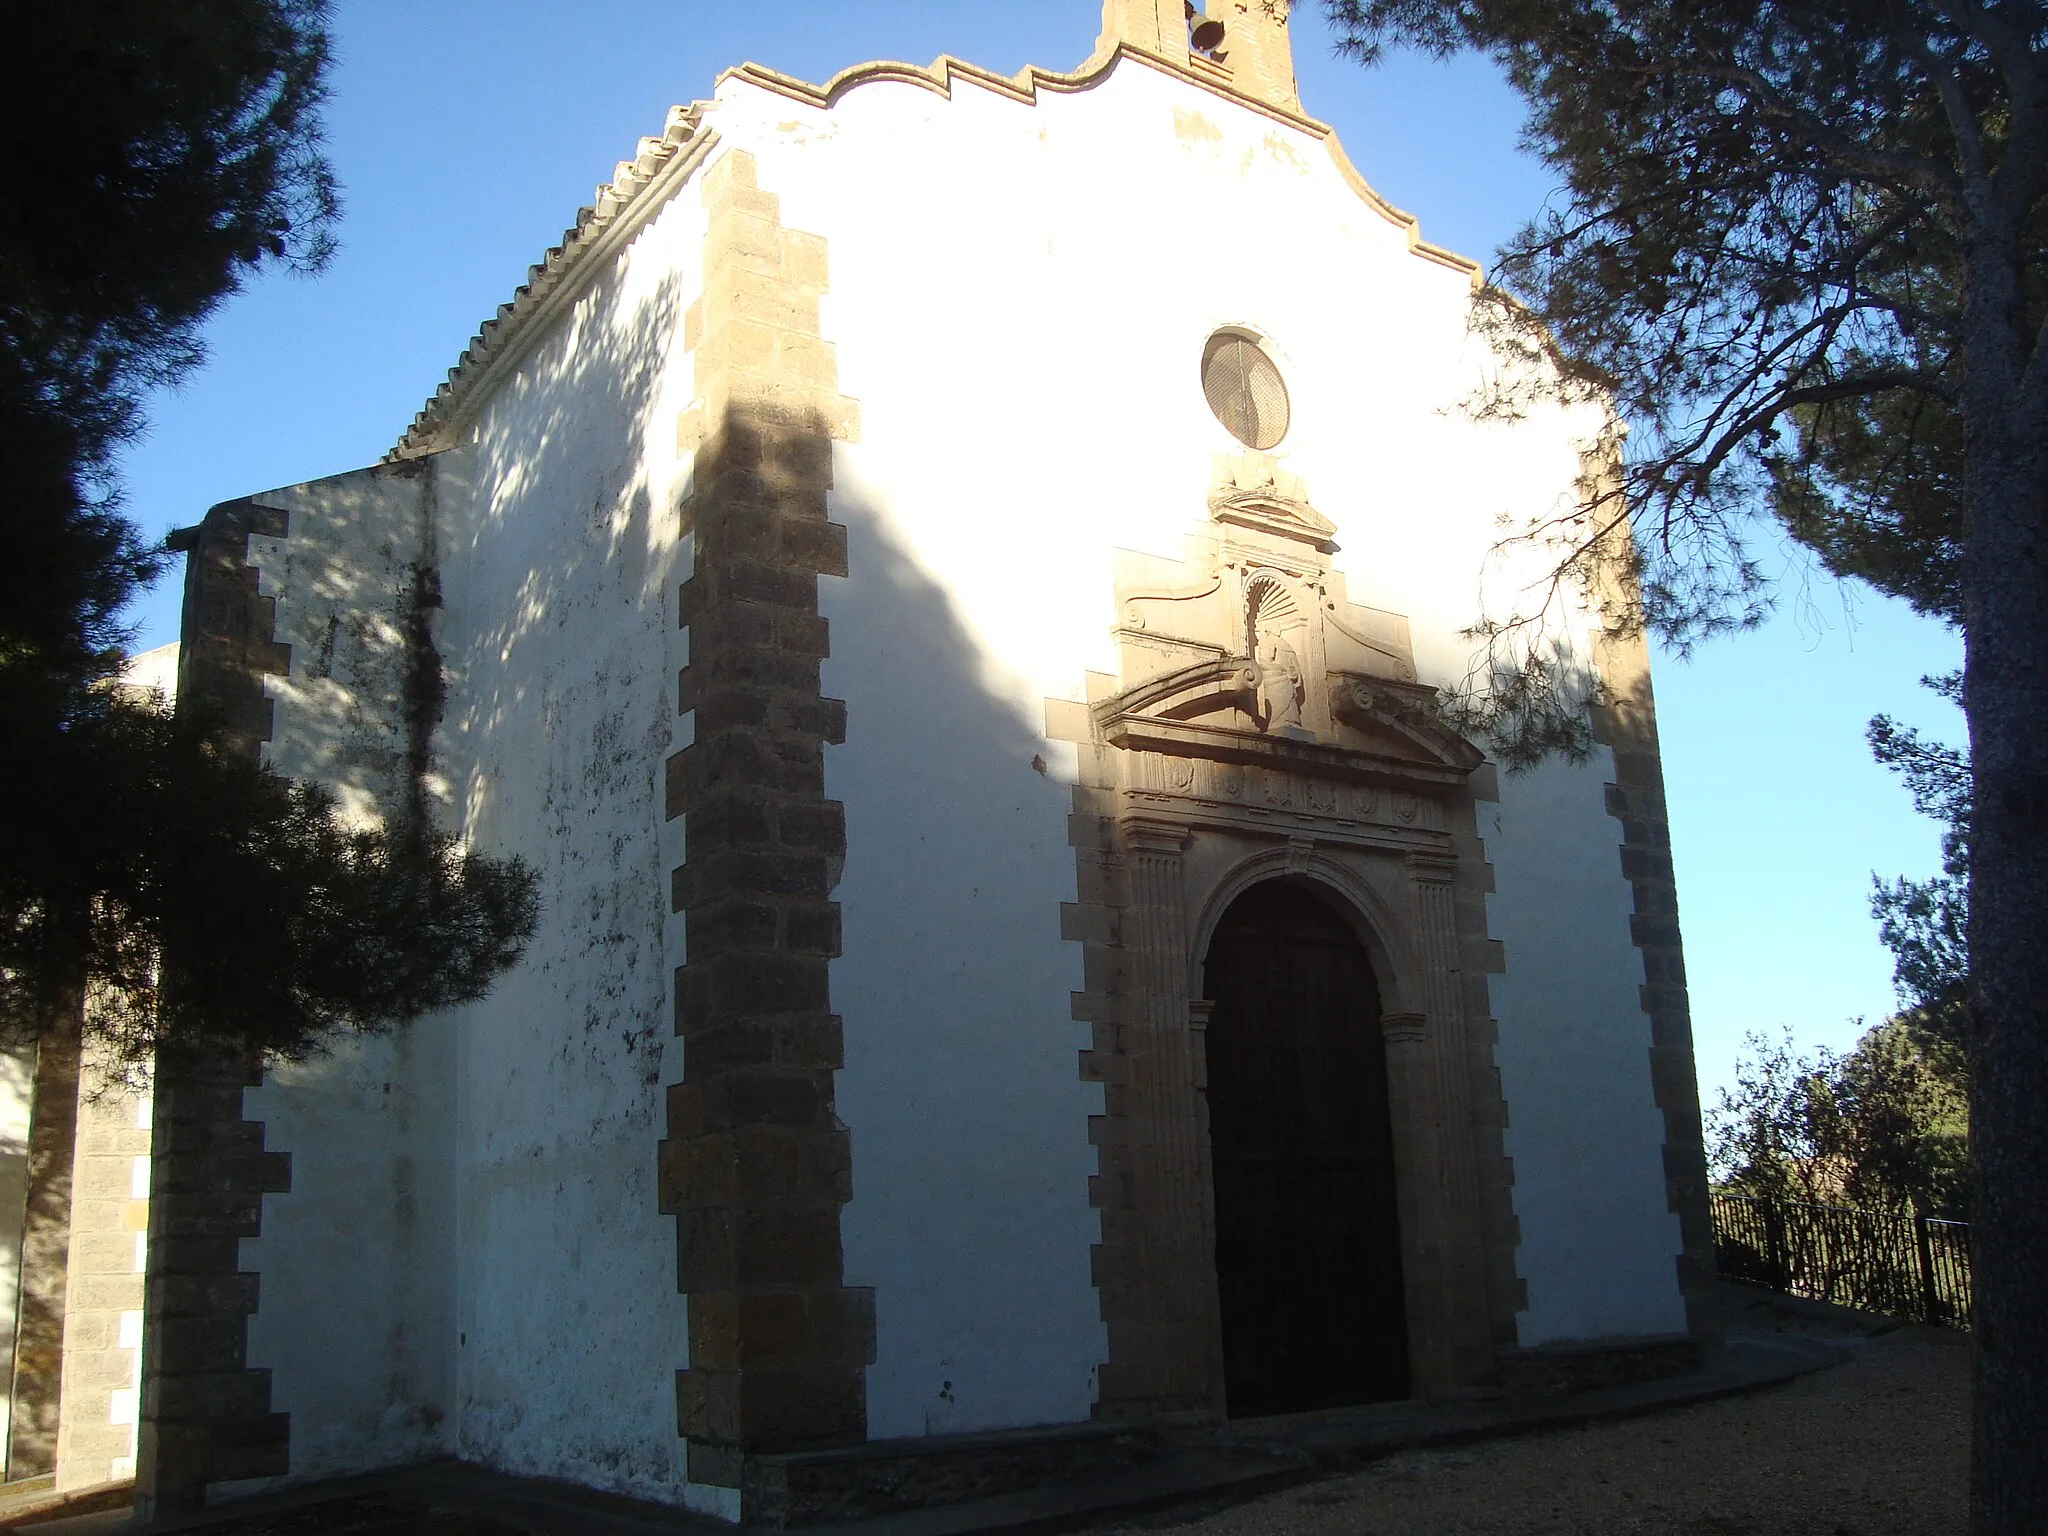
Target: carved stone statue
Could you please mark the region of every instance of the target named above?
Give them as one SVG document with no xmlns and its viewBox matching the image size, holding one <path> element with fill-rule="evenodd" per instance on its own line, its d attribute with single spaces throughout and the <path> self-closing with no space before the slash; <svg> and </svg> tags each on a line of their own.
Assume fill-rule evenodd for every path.
<svg viewBox="0 0 2048 1536">
<path fill-rule="evenodd" d="M 1259 723 L 1262 730 L 1269 732 L 1300 725 L 1303 675 L 1298 656 L 1292 646 L 1275 631 L 1261 630 L 1254 659 L 1258 670 Z"/>
</svg>

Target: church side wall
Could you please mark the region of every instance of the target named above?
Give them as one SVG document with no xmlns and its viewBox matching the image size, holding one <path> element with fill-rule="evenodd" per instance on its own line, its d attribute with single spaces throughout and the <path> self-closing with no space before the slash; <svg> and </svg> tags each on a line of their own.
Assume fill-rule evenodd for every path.
<svg viewBox="0 0 2048 1536">
<path fill-rule="evenodd" d="M 876 1288 L 877 1359 L 869 1374 L 870 1434 L 917 1434 L 1079 1418 L 1089 1413 L 1105 1345 L 1086 1257 L 1099 1232 L 1086 1198 L 1101 1088 L 1077 1081 L 1074 1052 L 1088 1044 L 1061 993 L 1118 985 L 1081 972 L 1080 946 L 1062 939 L 1058 903 L 1075 897 L 1066 818 L 1074 748 L 1043 738 L 1042 699 L 1087 697 L 1087 673 L 1114 673 L 1112 571 L 1119 547 L 1176 559 L 1204 516 L 1215 456 L 1241 452 L 1204 406 L 1197 367 L 1206 336 L 1234 324 L 1266 337 L 1292 392 L 1293 429 L 1276 454 L 1337 528 L 1351 599 L 1410 616 L 1421 679 L 1451 685 L 1465 674 L 1482 576 L 1512 592 L 1516 572 L 1486 569 L 1501 514 L 1521 520 L 1571 494 L 1592 422 L 1541 410 L 1520 427 L 1473 425 L 1454 409 L 1480 376 L 1462 273 L 1426 261 L 1345 182 L 1321 142 L 1129 63 L 1093 90 L 1024 104 L 961 85 L 950 99 L 905 84 L 864 85 L 823 113 L 742 84 L 723 92 L 721 132 L 750 145 L 789 222 L 828 237 L 834 270 L 822 326 L 863 415 L 859 442 L 842 447 L 831 515 L 850 529 L 850 577 L 822 594 L 834 637 L 824 688 L 848 704 L 847 744 L 827 754 L 828 792 L 847 805 L 843 957 L 832 965 L 833 1002 L 847 1023 L 839 1109 L 854 1135 L 854 1197 L 844 1216 L 848 1282 Z M 1649 1043 L 1605 756 L 1502 781 L 1500 804 L 1478 807 L 1498 887 L 1486 906 L 1508 966 L 1491 991 L 1520 1229 L 1520 1343 L 1679 1331 L 1676 1221 L 1667 1208 Z M 1590 615 L 1570 619 L 1582 651 Z"/>
<path fill-rule="evenodd" d="M 479 848 L 524 855 L 541 879 L 541 924 L 520 968 L 462 1016 L 456 1067 L 459 1082 L 455 1448 L 465 1459 L 671 1501 L 688 1500 L 674 1376 L 689 1360 L 673 1218 L 662 1215 L 655 1177 L 666 1085 L 680 1075 L 670 978 L 681 957 L 681 921 L 670 916 L 669 870 L 681 861 L 676 828 L 664 822 L 663 763 L 677 747 L 678 586 L 688 570 L 678 535 L 675 421 L 690 399 L 682 317 L 698 286 L 703 211 L 687 188 L 552 329 L 494 398 L 475 430 L 473 496 L 465 520 L 444 525 L 440 550 L 447 606 L 440 627 L 451 698 L 442 730 L 453 815 Z"/>
<path fill-rule="evenodd" d="M 667 868 L 676 861 L 662 817 L 661 764 L 675 746 L 675 416 L 688 400 L 668 397 L 701 229 L 672 209 L 541 339 L 459 449 L 257 497 L 291 516 L 288 537 L 251 541 L 293 669 L 274 680 L 273 767 L 328 784 L 347 816 L 379 817 L 399 791 L 426 666 L 446 691 L 422 787 L 436 815 L 487 853 L 523 855 L 540 878 L 541 923 L 523 963 L 478 1004 L 272 1071 L 247 1111 L 294 1160 L 292 1192 L 266 1200 L 262 1237 L 243 1242 L 243 1266 L 260 1274 L 262 1303 L 250 1326 L 250 1362 L 273 1371 L 273 1406 L 290 1414 L 293 1480 L 446 1454 L 668 1500 L 685 1497 L 672 1383 L 688 1357 L 671 1222 L 659 1214 L 653 1176 L 671 1011 Z M 406 645 L 423 610 L 435 654 Z"/>
<path fill-rule="evenodd" d="M 245 1118 L 264 1123 L 267 1148 L 291 1156 L 290 1190 L 264 1197 L 260 1236 L 242 1240 L 241 1268 L 258 1276 L 258 1304 L 248 1327 L 248 1362 L 271 1373 L 271 1407 L 291 1418 L 287 1476 L 294 1481 L 421 1459 L 452 1450 L 452 1020 L 431 1017 L 387 1038 L 345 1040 L 307 1061 L 276 1063 L 244 1097 Z M 287 513 L 286 536 L 251 538 L 250 558 L 275 604 L 273 638 L 290 648 L 290 673 L 266 680 L 274 708 L 266 760 L 277 772 L 326 784 L 346 817 L 373 822 L 391 813 L 403 796 L 409 709 L 422 661 L 406 638 L 432 582 L 436 523 L 448 514 L 444 464 L 430 462 L 360 471 L 260 495 L 254 501 Z"/>
</svg>

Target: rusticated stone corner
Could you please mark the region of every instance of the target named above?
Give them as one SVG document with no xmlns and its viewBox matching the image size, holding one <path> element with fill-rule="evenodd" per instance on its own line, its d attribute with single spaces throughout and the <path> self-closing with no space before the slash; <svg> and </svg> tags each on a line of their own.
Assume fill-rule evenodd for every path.
<svg viewBox="0 0 2048 1536">
<path fill-rule="evenodd" d="M 258 1304 L 258 1277 L 239 1268 L 239 1240 L 260 1234 L 262 1197 L 290 1189 L 290 1155 L 264 1150 L 264 1126 L 244 1119 L 243 1092 L 261 1081 L 261 1061 L 241 1054 L 165 1054 L 155 1068 L 142 1385 L 136 1480 L 138 1513 L 159 1518 L 199 1510 L 213 1483 L 284 1474 L 289 1468 L 289 1415 L 271 1412 L 269 1372 L 247 1367 L 247 1323 Z M 171 546 L 187 555 L 177 708 L 203 710 L 227 749 L 254 759 L 271 733 L 271 707 L 262 678 L 289 671 L 290 649 L 273 639 L 273 601 L 263 596 L 246 548 L 251 534 L 280 538 L 289 532 L 286 514 L 245 500 L 217 505 L 200 525 L 174 535 Z"/>
<path fill-rule="evenodd" d="M 840 1210 L 851 1195 L 850 1137 L 834 1111 L 834 1075 L 842 1063 L 841 1022 L 830 1010 L 829 961 L 840 952 L 840 909 L 830 898 L 846 853 L 843 806 L 825 797 L 823 747 L 845 739 L 845 705 L 821 693 L 828 628 L 818 609 L 818 577 L 847 574 L 847 531 L 827 517 L 835 441 L 857 436 L 858 404 L 837 393 L 835 348 L 819 334 L 819 300 L 828 283 L 824 240 L 781 225 L 778 197 L 759 188 L 753 156 L 733 150 L 707 168 L 699 190 L 708 214 L 702 291 L 685 316 L 684 341 L 692 351 L 698 400 L 678 421 L 678 450 L 695 456 L 682 527 L 693 540 L 694 572 L 679 594 L 691 661 L 679 678 L 679 709 L 695 714 L 693 743 L 668 762 L 667 815 L 685 817 L 686 863 L 674 872 L 673 908 L 684 915 L 688 963 L 677 973 L 677 1032 L 685 1042 L 685 1078 L 670 1091 L 659 1178 L 662 1208 L 678 1218 L 678 1288 L 689 1296 L 689 1367 L 677 1373 L 678 1415 L 690 1481 L 739 1490 L 751 1454 L 855 1444 L 866 1438 L 865 1369 L 876 1352 L 873 1292 L 843 1286 Z"/>
<path fill-rule="evenodd" d="M 70 1282 L 69 1253 L 72 1223 L 84 988 L 71 985 L 47 1012 L 36 1045 L 18 1276 L 17 1311 L 6 1452 L 6 1476 L 10 1481 L 52 1474 L 56 1468 L 60 1426 L 64 1328 Z"/>
<path fill-rule="evenodd" d="M 695 742 L 670 761 L 669 814 L 686 816 L 687 862 L 674 873 L 674 906 L 685 915 L 689 962 L 677 975 L 677 1031 L 686 1043 L 686 1078 L 672 1089 L 660 1174 L 663 1209 L 678 1217 L 678 1287 L 689 1296 L 689 1367 L 678 1374 L 678 1417 L 692 1481 L 738 1488 L 746 1453 L 851 1443 L 865 1438 L 864 1368 L 874 1357 L 873 1293 L 843 1286 L 840 1211 L 851 1192 L 850 1138 L 834 1112 L 834 1075 L 842 1060 L 840 1020 L 831 1012 L 827 967 L 839 950 L 839 909 L 829 896 L 846 850 L 842 806 L 824 796 L 823 745 L 844 739 L 844 706 L 819 692 L 826 627 L 817 612 L 817 575 L 845 572 L 844 530 L 825 519 L 831 443 L 822 426 L 735 407 L 700 451 L 687 517 L 696 542 L 696 572 L 682 589 L 682 620 L 691 628 L 690 664 L 681 676 L 681 707 L 696 711 Z"/>
<path fill-rule="evenodd" d="M 1660 752 L 1647 651 L 1640 637 L 1607 636 L 1596 649 L 1605 701 L 1593 710 L 1595 739 L 1612 749 L 1616 780 L 1605 787 L 1607 811 L 1622 825 L 1620 859 L 1634 896 L 1630 935 L 1643 960 L 1642 1005 L 1652 1027 L 1649 1066 L 1654 1101 L 1665 1118 L 1664 1169 L 1669 1209 L 1680 1218 L 1679 1282 L 1691 1338 L 1709 1347 L 1721 1337 L 1711 1213 L 1692 1033 Z"/>
</svg>

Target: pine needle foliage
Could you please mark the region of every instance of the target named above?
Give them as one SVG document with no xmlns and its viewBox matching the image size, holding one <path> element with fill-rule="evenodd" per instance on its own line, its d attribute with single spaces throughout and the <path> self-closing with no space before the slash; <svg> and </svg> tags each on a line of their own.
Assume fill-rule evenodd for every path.
<svg viewBox="0 0 2048 1536">
<path fill-rule="evenodd" d="M 1849 1054 L 1796 1055 L 1788 1033 L 1775 1041 L 1755 1032 L 1747 1036 L 1734 1088 L 1724 1089 L 1707 1122 L 1711 1166 L 1720 1189 L 1760 1198 L 1820 1205 L 1844 1205 L 1893 1215 L 1968 1220 L 1969 1211 L 1967 1072 L 1954 1042 L 1929 1034 L 1899 1015 L 1865 1032 Z"/>
<path fill-rule="evenodd" d="M 1876 878 L 1871 908 L 1879 923 L 1881 940 L 1894 956 L 1894 981 L 1902 1003 L 1917 1025 L 1962 1047 L 1969 994 L 1969 900 L 1970 834 L 1974 785 L 1967 752 L 1927 738 L 1887 716 L 1873 719 L 1867 732 L 1876 761 L 1898 774 L 1911 795 L 1916 810 L 1941 822 L 1942 873 L 1925 880 Z M 1960 674 L 1923 678 L 1923 684 L 1955 702 L 1960 694 Z"/>
<path fill-rule="evenodd" d="M 332 253 L 339 202 L 318 119 L 329 58 L 325 6 L 313 0 L 68 0 L 10 8 L 0 60 L 0 524 L 8 549 L 0 571 L 0 893 L 0 1036 L 20 1044 L 57 1022 L 48 1011 L 85 992 L 88 1026 L 120 1062 L 138 1069 L 164 1048 L 302 1056 L 345 1032 L 391 1028 L 424 1012 L 475 998 L 516 959 L 536 920 L 534 881 L 524 864 L 467 852 L 415 807 L 382 829 L 344 825 L 326 794 L 223 752 L 196 706 L 172 715 L 116 682 L 125 664 L 122 609 L 165 560 L 121 513 L 113 455 L 140 428 L 142 400 L 201 361 L 200 327 L 226 297 L 264 268 L 314 273 Z"/>
<path fill-rule="evenodd" d="M 516 959 L 536 920 L 534 883 L 521 861 L 483 859 L 419 820 L 378 827 L 345 825 L 326 792 L 220 750 L 202 713 L 173 714 L 145 699 L 103 688 L 98 704 L 71 717 L 59 750 L 30 761 L 78 787 L 11 778 L 8 791 L 33 793 L 44 814 L 7 822 L 0 869 L 13 878 L 0 892 L 0 1038 L 33 1038 L 41 978 L 52 971 L 83 976 L 91 1000 L 87 1021 L 114 1063 L 140 1071 L 161 1048 L 257 1050 L 273 1059 L 304 1057 L 344 1034 L 383 1031 L 433 1010 L 475 1000 Z"/>
<path fill-rule="evenodd" d="M 1498 255 L 1474 318 L 1507 362 L 1473 408 L 1512 416 L 1540 399 L 1587 402 L 1612 412 L 1604 475 L 1574 504 L 1512 535 L 1550 550 L 1552 577 L 1483 625 L 1482 678 L 1517 668 L 1561 592 L 1596 593 L 1614 630 L 1653 632 L 1678 649 L 1755 622 L 1770 601 L 1760 545 L 1787 532 L 1829 566 L 1958 624 L 1966 644 L 1962 699 L 1969 725 L 1968 1000 L 1962 1029 L 1969 1062 L 1975 1348 L 1972 1531 L 2014 1536 L 2048 1529 L 2048 1462 L 2038 1450 L 2048 1411 L 2048 1208 L 2038 1195 L 2048 1167 L 2048 857 L 2048 336 L 2048 0 L 1324 0 L 1344 48 L 1367 63 L 1391 46 L 1482 51 L 1499 64 L 1528 107 L 1525 137 L 1563 189 Z M 1502 753 L 1543 752 L 1542 711 L 1490 710 Z M 1932 936 L 1944 912 L 1907 892 L 1897 914 Z"/>
<path fill-rule="evenodd" d="M 1541 400 L 1587 401 L 1612 410 L 1618 430 L 1600 450 L 1622 473 L 1513 535 L 1555 553 L 1554 577 L 1607 597 L 1611 624 L 1650 630 L 1676 649 L 1757 623 L 1771 598 L 1757 543 L 1782 528 L 1839 574 L 1857 576 L 1951 622 L 1962 619 L 1965 247 L 1980 219 L 1957 134 L 2000 186 L 2018 246 L 2020 337 L 2031 342 L 2048 310 L 2048 209 L 2027 159 L 2048 159 L 2044 125 L 2009 108 L 2048 83 L 2042 7 L 2026 4 L 1619 0 L 1328 0 L 1342 49 L 1368 64 L 1391 46 L 1488 52 L 1531 106 L 1524 139 L 1562 180 L 1563 193 L 1498 253 L 1473 315 L 1506 363 L 1471 402 L 1480 417 L 1516 417 Z M 1526 634 L 1568 583 L 1554 579 L 1479 628 L 1496 655 L 1482 673 L 1509 681 L 1534 654 Z M 1528 759 L 1567 744 L 1510 682 L 1495 712 L 1508 754 Z M 1552 738 L 1517 748 L 1517 719 L 1548 725 Z"/>
<path fill-rule="evenodd" d="M 123 639 L 119 611 L 160 560 L 120 515 L 110 464 L 115 449 L 138 429 L 143 395 L 178 379 L 201 359 L 199 328 L 224 298 L 265 265 L 315 271 L 330 256 L 339 196 L 323 155 L 319 118 L 328 54 L 323 5 L 309 0 L 66 0 L 66 4 L 10 6 L 0 62 L 0 434 L 0 502 L 13 558 L 0 564 L 0 658 L 20 662 L 28 646 L 43 667 L 113 669 L 108 653 Z"/>
</svg>

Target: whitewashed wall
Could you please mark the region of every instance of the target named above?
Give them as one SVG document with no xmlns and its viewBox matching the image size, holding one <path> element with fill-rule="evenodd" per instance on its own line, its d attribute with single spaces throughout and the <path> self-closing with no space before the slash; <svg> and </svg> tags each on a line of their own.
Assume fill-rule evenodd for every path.
<svg viewBox="0 0 2048 1536">
<path fill-rule="evenodd" d="M 721 91 L 718 128 L 753 151 L 788 224 L 827 236 L 832 278 L 823 331 L 838 347 L 841 389 L 862 402 L 862 438 L 842 451 L 835 514 L 853 530 L 851 579 L 824 585 L 835 638 L 825 687 L 849 703 L 849 741 L 828 756 L 828 791 L 848 803 L 844 957 L 832 971 L 849 1043 L 838 1095 L 855 1147 L 855 1198 L 845 1218 L 850 1282 L 876 1285 L 880 1355 L 870 1375 L 871 1431 L 900 1434 L 1085 1417 L 1103 1347 L 1084 1260 L 1096 1226 L 1084 1197 L 1097 1090 L 1078 1083 L 1065 992 L 1080 985 L 1077 949 L 1058 940 L 1056 900 L 1073 896 L 1064 787 L 1030 770 L 1034 753 L 1068 774 L 1071 751 L 1040 740 L 1044 696 L 1082 697 L 1084 670 L 1114 671 L 1111 552 L 1121 546 L 1174 557 L 1203 518 L 1214 455 L 1241 451 L 1206 410 L 1197 369 L 1204 339 L 1227 323 L 1265 334 L 1292 392 L 1293 428 L 1277 454 L 1337 526 L 1352 599 L 1410 615 L 1422 679 L 1447 685 L 1466 672 L 1482 582 L 1509 601 L 1517 572 L 1488 562 L 1502 513 L 1519 522 L 1570 497 L 1590 419 L 1543 411 L 1518 428 L 1474 425 L 1455 409 L 1481 378 L 1482 352 L 1466 332 L 1467 277 L 1409 252 L 1406 233 L 1352 189 L 1322 142 L 1142 66 L 1125 63 L 1092 90 L 1019 104 L 963 82 L 949 100 L 906 83 L 861 85 L 822 113 L 736 80 Z M 1530 1301 L 1522 1343 L 1681 1330 L 1677 1220 L 1665 1208 L 1661 1147 L 1615 822 L 1604 814 L 1605 755 L 1503 781 L 1501 807 L 1481 807 L 1500 886 L 1489 911 L 1510 968 L 1494 989 Z"/>
<path fill-rule="evenodd" d="M 1479 809 L 1498 890 L 1489 900 L 1492 933 L 1504 941 L 1509 967 L 1491 982 L 1494 1010 L 1502 1025 L 1497 1054 L 1511 1113 L 1505 1146 L 1515 1165 L 1515 1206 L 1522 1236 L 1517 1270 L 1527 1280 L 1529 1306 L 1518 1322 L 1523 1344 L 1685 1332 L 1686 1318 L 1676 1284 L 1677 1218 L 1667 1212 L 1662 1170 L 1663 1119 L 1649 1092 L 1649 1025 L 1640 1007 L 1641 958 L 1630 942 L 1631 891 L 1618 874 L 1615 826 L 1597 796 L 1613 775 L 1610 752 L 1603 746 L 1583 769 L 1551 763 L 1518 778 L 1504 778 L 1502 804 Z"/>
<path fill-rule="evenodd" d="M 680 924 L 668 919 L 668 871 L 680 854 L 663 823 L 662 766 L 675 741 L 676 415 L 689 401 L 680 316 L 695 287 L 702 218 L 688 198 L 673 204 L 543 342 L 462 447 L 410 466 L 363 472 L 257 497 L 293 513 L 289 538 L 252 540 L 294 667 L 277 681 L 272 765 L 332 785 L 347 813 L 374 818 L 390 805 L 401 766 L 402 596 L 420 559 L 439 569 L 444 605 L 433 621 L 449 694 L 427 786 L 439 814 L 484 853 L 524 855 L 540 877 L 541 924 L 522 964 L 477 1005 L 274 1072 L 247 1110 L 294 1159 L 292 1193 L 265 1199 L 263 1237 L 243 1244 L 243 1263 L 262 1274 L 262 1305 L 251 1325 L 250 1364 L 272 1368 L 274 1407 L 291 1413 L 293 1479 L 444 1454 L 653 1497 L 684 1498 L 672 1374 L 687 1362 L 684 1304 L 674 1285 L 674 1223 L 656 1211 L 654 1168 L 671 1053 L 670 970 L 680 957 Z"/>
<path fill-rule="evenodd" d="M 680 1044 L 673 1041 L 672 970 L 681 960 L 681 920 L 669 917 L 669 872 L 682 853 L 664 819 L 663 763 L 677 747 L 678 582 L 676 419 L 693 394 L 680 338 L 683 310 L 698 290 L 704 215 L 686 188 L 494 399 L 476 434 L 473 513 L 442 545 L 451 708 L 443 732 L 461 823 L 481 849 L 521 851 L 539 872 L 545 911 L 523 966 L 464 1017 L 461 1044 L 457 1450 L 468 1459 L 659 1498 L 683 1497 L 682 1444 L 676 1433 L 674 1371 L 687 1364 L 685 1303 L 675 1286 L 675 1221 L 657 1212 L 656 1147 L 665 1132 L 664 1083 L 680 1077 Z"/>
<path fill-rule="evenodd" d="M 453 1147 L 453 1022 L 437 1017 L 389 1038 L 343 1041 L 324 1057 L 276 1066 L 245 1098 L 245 1116 L 264 1122 L 267 1149 L 292 1155 L 292 1190 L 264 1198 L 261 1236 L 242 1241 L 241 1264 L 260 1276 L 259 1307 L 249 1322 L 248 1364 L 272 1369 L 272 1409 L 291 1414 L 290 1476 L 296 1480 L 443 1455 L 452 1447 Z M 430 558 L 433 525 L 448 514 L 437 465 L 359 471 L 255 497 L 290 514 L 289 537 L 249 540 L 265 593 L 276 597 L 274 634 L 292 647 L 290 675 L 266 682 L 275 706 L 267 763 L 287 776 L 315 779 L 332 789 L 345 816 L 373 825 L 391 812 L 402 789 L 406 605 L 416 562 Z"/>
</svg>

